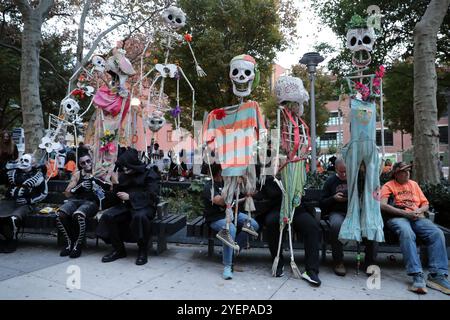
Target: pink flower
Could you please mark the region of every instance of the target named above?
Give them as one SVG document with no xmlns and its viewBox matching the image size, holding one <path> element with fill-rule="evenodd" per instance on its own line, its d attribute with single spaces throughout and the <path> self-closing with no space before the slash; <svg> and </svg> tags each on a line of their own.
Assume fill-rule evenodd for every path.
<svg viewBox="0 0 450 320">
<path fill-rule="evenodd" d="M 378 78 L 383 78 L 385 73 L 385 68 L 382 64 L 377 71 L 375 73 Z"/>
<path fill-rule="evenodd" d="M 379 77 L 375 77 L 373 81 L 373 86 L 378 87 L 380 86 L 381 79 Z"/>
<path fill-rule="evenodd" d="M 116 151 L 116 147 L 114 143 L 110 142 L 108 143 L 102 147 L 100 148 L 100 152 L 104 152 L 113 153 Z"/>
</svg>

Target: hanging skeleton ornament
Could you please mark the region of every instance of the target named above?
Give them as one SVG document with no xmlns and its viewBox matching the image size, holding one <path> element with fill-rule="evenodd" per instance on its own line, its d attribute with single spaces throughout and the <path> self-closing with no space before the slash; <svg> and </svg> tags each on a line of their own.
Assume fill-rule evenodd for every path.
<svg viewBox="0 0 450 320">
<path fill-rule="evenodd" d="M 25 154 L 20 157 L 18 168 L 23 171 L 27 172 L 31 170 L 33 165 L 33 156 L 30 154 Z"/>
<path fill-rule="evenodd" d="M 96 55 L 94 55 L 91 60 L 91 62 L 93 65 L 94 70 L 102 73 L 105 71 L 106 63 L 105 59 L 103 57 Z"/>
<path fill-rule="evenodd" d="M 146 122 L 149 128 L 152 132 L 157 132 L 165 125 L 166 121 L 164 117 L 162 112 L 158 111 L 153 111 L 153 112 L 146 120 Z"/>
<path fill-rule="evenodd" d="M 276 84 L 275 89 L 278 104 L 283 104 L 288 102 L 292 102 L 298 104 L 298 109 L 296 112 L 300 118 L 303 115 L 304 107 L 303 105 L 308 102 L 309 96 L 307 92 L 304 87 L 302 80 L 300 78 L 288 76 L 283 76 L 278 79 Z"/>
<path fill-rule="evenodd" d="M 162 12 L 162 17 L 166 24 L 171 28 L 175 30 L 177 30 L 185 26 L 186 22 L 186 16 L 184 12 L 179 8 L 174 6 L 171 6 Z"/>
<path fill-rule="evenodd" d="M 374 28 L 367 26 L 366 20 L 357 15 L 355 15 L 347 26 L 348 29 L 346 39 L 347 37 L 347 48 L 352 51 L 352 62 L 355 66 L 360 68 L 365 67 L 369 65 L 371 61 L 371 54 L 376 38 Z"/>
<path fill-rule="evenodd" d="M 65 113 L 71 117 L 75 116 L 80 111 L 80 107 L 78 103 L 78 102 L 71 98 L 66 98 L 61 102 L 61 106 L 63 107 Z"/>
</svg>

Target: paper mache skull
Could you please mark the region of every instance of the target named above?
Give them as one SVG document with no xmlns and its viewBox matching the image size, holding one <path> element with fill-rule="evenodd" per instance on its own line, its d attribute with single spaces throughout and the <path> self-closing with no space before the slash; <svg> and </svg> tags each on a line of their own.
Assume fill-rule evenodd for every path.
<svg viewBox="0 0 450 320">
<path fill-rule="evenodd" d="M 351 50 L 353 54 L 352 57 L 352 62 L 355 66 L 360 68 L 365 67 L 369 65 L 371 61 L 371 57 L 370 53 L 373 49 L 374 44 L 376 39 L 376 36 L 374 28 L 368 26 L 366 20 L 358 15 L 354 15 L 351 20 L 347 25 L 347 48 Z"/>
<path fill-rule="evenodd" d="M 62 107 L 64 108 L 64 112 L 70 116 L 74 116 L 80 111 L 80 107 L 78 103 L 78 102 L 71 98 L 65 98 L 61 103 Z"/>
<path fill-rule="evenodd" d="M 105 59 L 103 57 L 94 55 L 91 60 L 91 61 L 93 65 L 95 70 L 103 73 L 105 71 L 106 63 Z"/>
<path fill-rule="evenodd" d="M 125 83 L 129 76 L 133 76 L 136 72 L 128 58 L 125 56 L 126 50 L 114 48 L 113 51 L 113 55 L 106 60 L 106 66 L 105 70 L 111 74 L 119 79 L 119 86 L 124 89 Z M 115 81 L 118 79 L 114 79 Z"/>
<path fill-rule="evenodd" d="M 298 104 L 298 112 L 299 117 L 303 115 L 304 108 L 303 104 L 308 102 L 309 96 L 307 92 L 304 87 L 303 83 L 301 79 L 297 77 L 285 76 L 281 76 L 278 80 L 275 86 L 275 90 L 278 104 L 282 104 L 288 102 L 294 102 Z"/>
<path fill-rule="evenodd" d="M 249 55 L 244 54 L 235 57 L 231 60 L 230 65 L 230 69 L 229 76 L 232 82 L 234 96 L 243 97 L 248 96 L 257 84 L 259 76 L 258 77 L 256 66 L 256 62 L 254 58 Z"/>
<path fill-rule="evenodd" d="M 186 22 L 186 16 L 184 12 L 179 8 L 174 6 L 171 6 L 162 12 L 162 17 L 165 23 L 171 28 L 175 30 L 177 30 L 185 26 Z"/>
<path fill-rule="evenodd" d="M 18 167 L 19 169 L 24 171 L 28 171 L 32 168 L 34 161 L 33 156 L 30 154 L 24 154 L 20 157 Z"/>
<path fill-rule="evenodd" d="M 166 123 L 166 119 L 164 117 L 162 112 L 160 111 L 155 110 L 151 115 L 146 118 L 146 121 L 147 125 L 152 132 L 156 132 L 160 130 L 165 124 Z"/>
</svg>

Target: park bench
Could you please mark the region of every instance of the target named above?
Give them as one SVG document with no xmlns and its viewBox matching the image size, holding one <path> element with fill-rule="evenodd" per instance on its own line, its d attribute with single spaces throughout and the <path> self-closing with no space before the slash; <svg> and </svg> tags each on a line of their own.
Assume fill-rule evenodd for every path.
<svg viewBox="0 0 450 320">
<path fill-rule="evenodd" d="M 330 225 L 327 216 L 322 215 L 319 205 L 322 193 L 321 189 L 306 189 L 302 200 L 309 212 L 314 215 L 317 220 L 320 224 L 322 232 L 321 251 L 322 262 L 325 262 L 327 250 L 331 250 L 330 233 Z M 214 252 L 214 245 L 221 245 L 221 242 L 215 237 L 217 232 L 210 228 L 203 217 L 204 216 L 200 216 L 187 223 L 187 237 L 196 237 L 208 240 L 208 256 L 212 256 Z M 385 236 L 385 242 L 379 244 L 378 252 L 383 253 L 396 253 L 400 252 L 398 236 L 392 231 L 385 226 L 384 230 Z M 262 232 L 259 232 L 259 237 L 250 241 L 251 247 L 269 247 L 264 240 L 266 238 L 266 230 L 263 228 Z M 444 227 L 437 225 L 445 234 L 447 252 L 450 248 L 450 230 Z M 293 244 L 294 248 L 299 249 L 303 249 L 303 244 L 299 235 L 295 233 Z M 426 250 L 424 250 L 423 242 L 418 239 L 418 245 L 421 250 L 421 255 L 426 256 Z M 345 246 L 343 250 L 350 251 L 357 251 L 356 246 Z M 360 250 L 362 251 L 364 246 L 361 245 Z M 286 240 L 284 244 L 287 249 Z"/>
<path fill-rule="evenodd" d="M 48 184 L 49 193 L 44 203 L 37 206 L 35 211 L 27 216 L 24 223 L 23 231 L 28 233 L 45 234 L 52 234 L 57 236 L 58 245 L 63 245 L 63 240 L 62 236 L 58 231 L 56 225 L 56 213 L 40 214 L 39 211 L 42 207 L 47 206 L 56 207 L 62 204 L 66 198 L 63 193 L 69 181 L 50 180 Z M 157 212 L 156 216 L 152 222 L 152 234 L 157 244 L 156 253 L 159 254 L 167 249 L 167 238 L 182 229 L 186 224 L 186 216 L 177 214 L 168 213 L 168 202 L 160 202 L 157 206 Z M 98 223 L 98 219 L 95 217 L 86 220 L 86 232 L 87 238 L 96 239 L 96 246 L 98 246 L 98 238 L 95 233 Z M 98 215 L 101 215 L 101 210 Z"/>
</svg>

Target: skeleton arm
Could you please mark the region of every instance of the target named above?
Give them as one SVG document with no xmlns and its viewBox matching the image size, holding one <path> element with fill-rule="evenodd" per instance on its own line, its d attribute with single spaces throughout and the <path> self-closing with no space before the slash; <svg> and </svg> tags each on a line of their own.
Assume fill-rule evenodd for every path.
<svg viewBox="0 0 450 320">
<path fill-rule="evenodd" d="M 196 68 L 197 73 L 198 77 L 205 77 L 207 74 L 205 72 L 198 63 L 195 56 L 194 52 L 189 41 L 186 41 L 192 54 Z"/>
</svg>

